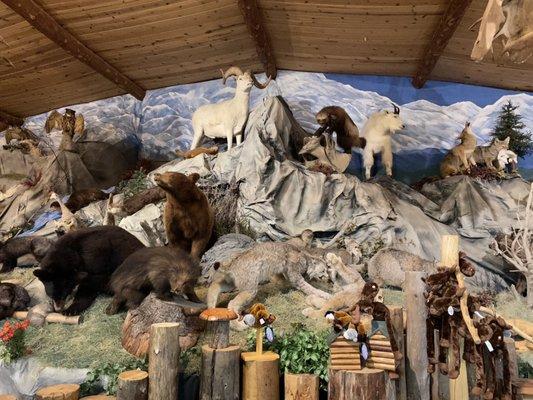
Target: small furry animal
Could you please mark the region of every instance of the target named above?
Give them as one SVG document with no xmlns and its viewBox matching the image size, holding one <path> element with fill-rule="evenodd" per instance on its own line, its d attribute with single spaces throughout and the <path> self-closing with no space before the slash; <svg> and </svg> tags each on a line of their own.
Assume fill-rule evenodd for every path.
<svg viewBox="0 0 533 400">
<path fill-rule="evenodd" d="M 298 236 L 292 238 L 286 241 L 286 243 L 294 246 L 300 248 L 310 248 L 314 239 L 314 234 L 312 230 L 308 229 L 306 229 Z"/>
<path fill-rule="evenodd" d="M 7 145 L 9 145 L 11 141 L 15 140 L 22 141 L 26 140 L 30 140 L 34 141 L 38 143 L 39 139 L 33 132 L 28 129 L 20 127 L 11 127 L 6 130 L 4 135 L 5 139 Z"/>
<path fill-rule="evenodd" d="M 314 287 L 304 280 L 302 275 L 306 273 L 307 267 L 305 257 L 299 249 L 287 243 L 277 243 L 269 242 L 258 244 L 242 253 L 230 261 L 228 265 L 221 266 L 218 262 L 215 265 L 213 278 L 207 294 L 207 308 L 217 307 L 219 295 L 224 292 L 237 291 L 237 296 L 229 302 L 228 308 L 233 310 L 238 314 L 255 299 L 260 285 L 271 281 L 274 276 L 282 275 L 297 289 L 309 295 L 314 295 L 327 299 L 330 295 Z"/>
<path fill-rule="evenodd" d="M 388 176 L 392 176 L 393 157 L 391 139 L 391 135 L 406 127 L 401 119 L 399 106 L 394 105 L 394 113 L 387 110 L 380 111 L 371 115 L 363 127 L 362 132 L 362 137 L 367 141 L 363 153 L 363 163 L 365 170 L 365 175 L 366 179 L 370 179 L 371 175 L 371 170 L 374 164 L 374 155 L 380 153 L 382 157 L 382 162 Z"/>
<path fill-rule="evenodd" d="M 450 150 L 444 158 L 440 166 L 440 173 L 443 178 L 465 171 L 468 173 L 471 165 L 476 165 L 474 158 L 474 154 L 477 144 L 477 139 L 471 128 L 470 122 L 467 122 L 459 137 L 461 143 Z"/>
<path fill-rule="evenodd" d="M 498 160 L 498 156 L 501 150 L 508 150 L 510 137 L 508 137 L 504 140 L 499 140 L 498 138 L 494 138 L 488 146 L 478 146 L 475 150 L 473 156 L 476 164 L 483 164 L 490 169 L 496 169 L 494 162 Z"/>
<path fill-rule="evenodd" d="M 164 212 L 164 223 L 168 241 L 170 245 L 179 247 L 188 252 L 194 257 L 199 259 L 210 241 L 214 224 L 214 213 L 206 196 L 196 185 L 200 177 L 197 173 L 186 175 L 176 172 L 166 172 L 161 174 L 155 174 L 154 179 L 157 185 L 166 192 L 166 202 Z"/>
<path fill-rule="evenodd" d="M 510 172 L 515 172 L 517 168 L 518 158 L 517 154 L 510 150 L 503 149 L 499 151 L 497 159 L 498 165 L 498 169 L 501 171 L 506 170 L 508 165 L 510 167 Z"/>
<path fill-rule="evenodd" d="M 315 133 L 315 135 L 319 135 L 325 132 L 329 134 L 336 133 L 336 139 L 338 146 L 342 148 L 347 154 L 351 154 L 353 147 L 365 148 L 366 139 L 360 137 L 358 128 L 348 114 L 342 107 L 336 106 L 328 106 L 321 109 L 316 115 L 316 119 L 321 127 Z"/>
<path fill-rule="evenodd" d="M 88 205 L 93 202 L 107 199 L 108 195 L 99 189 L 95 188 L 85 189 L 76 191 L 71 194 L 69 198 L 65 204 L 68 209 L 73 213 L 74 213 Z"/>
<path fill-rule="evenodd" d="M 276 320 L 276 316 L 270 313 L 264 304 L 260 303 L 255 303 L 257 304 L 252 305 L 249 311 L 243 314 L 240 319 L 243 319 L 246 325 L 258 328 L 268 325 L 272 324 Z"/>
<path fill-rule="evenodd" d="M 130 255 L 117 269 L 112 275 L 110 281 L 110 288 L 114 294 L 113 300 L 106 310 L 107 315 L 117 314 L 125 304 L 128 310 L 138 307 L 146 297 L 153 291 L 160 300 L 172 300 L 173 294 L 185 294 L 190 301 L 200 302 L 195 293 L 194 287 L 200 274 L 200 269 L 194 259 L 185 251 L 177 247 L 168 247 L 143 248 Z"/>
<path fill-rule="evenodd" d="M 35 258 L 38 261 L 42 260 L 54 242 L 50 239 L 38 236 L 26 236 L 24 237 L 16 237 L 9 239 L 4 243 L 0 245 L 0 262 L 2 265 L 0 272 L 8 272 L 17 267 L 17 260 L 18 258 L 31 253 Z"/>
<path fill-rule="evenodd" d="M 437 268 L 437 263 L 426 260 L 406 251 L 389 248 L 385 248 L 380 250 L 368 261 L 367 270 L 369 278 L 374 281 L 377 285 L 381 286 L 385 285 L 400 288 L 404 287 L 406 271 L 425 271 L 429 274 L 435 272 Z"/>
<path fill-rule="evenodd" d="M 182 151 L 178 149 L 174 150 L 177 157 L 181 157 L 185 159 L 188 159 L 193 158 L 201 154 L 215 155 L 218 154 L 218 148 L 217 146 L 213 146 L 208 148 L 204 147 L 199 147 L 192 150 L 184 151 Z"/>
<path fill-rule="evenodd" d="M 22 311 L 27 309 L 29 305 L 31 300 L 29 295 L 27 291 L 21 286 L 10 283 L 0 283 L 0 320 L 11 317 L 15 311 Z"/>
</svg>

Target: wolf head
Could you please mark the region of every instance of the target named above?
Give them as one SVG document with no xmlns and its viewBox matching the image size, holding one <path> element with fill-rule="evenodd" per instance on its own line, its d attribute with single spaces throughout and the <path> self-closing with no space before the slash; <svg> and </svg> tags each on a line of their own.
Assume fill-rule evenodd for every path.
<svg viewBox="0 0 533 400">
<path fill-rule="evenodd" d="M 494 139 L 491 143 L 490 148 L 491 146 L 491 150 L 495 150 L 497 154 L 500 150 L 508 150 L 509 147 L 510 137 L 507 137 L 507 138 L 503 140 L 499 140 L 498 138 L 494 138 Z"/>
</svg>

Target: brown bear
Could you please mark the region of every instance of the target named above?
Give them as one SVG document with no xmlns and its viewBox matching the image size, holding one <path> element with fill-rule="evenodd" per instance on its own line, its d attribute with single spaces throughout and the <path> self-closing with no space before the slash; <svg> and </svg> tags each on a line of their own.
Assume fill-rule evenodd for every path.
<svg viewBox="0 0 533 400">
<path fill-rule="evenodd" d="M 153 291 L 160 300 L 171 300 L 174 294 L 185 294 L 190 301 L 200 302 L 194 291 L 194 287 L 200 275 L 200 269 L 197 261 L 179 247 L 164 247 L 144 248 L 133 253 L 121 264 L 113 274 L 110 281 L 110 287 L 115 296 L 105 311 L 108 315 L 117 314 L 125 304 L 128 310 L 138 307 L 146 297 Z"/>
<path fill-rule="evenodd" d="M 109 281 L 112 274 L 124 261 L 127 257 L 144 246 L 137 238 L 122 228 L 114 226 L 98 226 L 72 231 L 59 238 L 40 263 L 40 268 L 34 271 L 34 275 L 41 280 L 44 284 L 47 295 L 54 301 L 54 310 L 67 315 L 78 315 L 89 307 L 100 293 L 109 293 Z M 74 297 L 72 303 L 65 309 L 65 303 L 70 297 Z"/>
<path fill-rule="evenodd" d="M 43 258 L 53 242 L 53 240 L 47 238 L 36 236 L 22 236 L 8 239 L 6 242 L 0 245 L 0 263 L 2 263 L 2 267 L 0 268 L 0 272 L 8 272 L 17 267 L 17 260 L 18 258 L 28 254 L 32 254 L 38 262 Z"/>
<path fill-rule="evenodd" d="M 200 177 L 196 172 L 188 176 L 177 172 L 166 172 L 161 174 L 154 174 L 154 180 L 166 193 L 166 202 L 164 212 L 164 219 L 165 229 L 169 245 L 179 247 L 189 253 L 195 258 L 199 259 L 205 250 L 212 234 L 214 222 L 214 213 L 205 194 L 195 185 Z"/>
<path fill-rule="evenodd" d="M 101 190 L 96 188 L 91 188 L 89 189 L 78 190 L 72 193 L 65 204 L 68 209 L 73 213 L 74 213 L 87 206 L 93 202 L 101 200 L 106 200 L 109 196 Z"/>
<path fill-rule="evenodd" d="M 11 317 L 15 311 L 19 311 L 26 310 L 30 303 L 30 297 L 26 289 L 18 285 L 10 283 L 0 283 L 0 320 Z"/>
</svg>

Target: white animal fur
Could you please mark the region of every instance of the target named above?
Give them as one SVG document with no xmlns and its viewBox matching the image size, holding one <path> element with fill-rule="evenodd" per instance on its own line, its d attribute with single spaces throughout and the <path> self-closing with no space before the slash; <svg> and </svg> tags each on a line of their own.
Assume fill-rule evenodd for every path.
<svg viewBox="0 0 533 400">
<path fill-rule="evenodd" d="M 391 135 L 405 127 L 399 115 L 399 108 L 395 107 L 395 112 L 391 112 L 387 110 L 383 110 L 373 114 L 369 118 L 362 129 L 362 135 L 366 140 L 366 145 L 363 151 L 363 163 L 365 170 L 366 179 L 370 179 L 371 175 L 371 170 L 374 164 L 374 154 L 382 153 L 382 161 L 388 176 L 392 176 L 393 157 L 392 152 Z"/>
<path fill-rule="evenodd" d="M 230 67 L 225 73 L 221 71 L 223 76 L 224 83 L 229 76 L 236 76 L 236 85 L 235 96 L 231 99 L 214 104 L 207 104 L 200 107 L 195 111 L 192 117 L 192 124 L 194 132 L 193 140 L 190 150 L 197 149 L 204 135 L 210 138 L 227 138 L 228 150 L 232 148 L 233 136 L 236 136 L 237 145 L 241 145 L 244 126 L 248 116 L 250 91 L 253 85 L 262 89 L 266 87 L 270 81 L 270 77 L 265 84 L 260 84 L 256 79 L 253 73 L 249 71 L 242 72 L 239 67 Z"/>
<path fill-rule="evenodd" d="M 513 165 L 514 168 L 516 166 L 518 162 L 518 158 L 517 154 L 510 150 L 503 149 L 501 150 L 500 150 L 497 157 L 499 169 L 502 170 L 509 164 Z"/>
</svg>

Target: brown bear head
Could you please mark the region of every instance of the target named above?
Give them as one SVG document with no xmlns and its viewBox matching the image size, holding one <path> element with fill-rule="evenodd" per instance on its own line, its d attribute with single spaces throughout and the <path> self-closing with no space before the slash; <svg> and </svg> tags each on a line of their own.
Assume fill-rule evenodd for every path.
<svg viewBox="0 0 533 400">
<path fill-rule="evenodd" d="M 161 174 L 157 173 L 154 176 L 154 180 L 158 186 L 162 188 L 167 193 L 173 196 L 177 200 L 181 202 L 188 202 L 197 200 L 199 196 L 199 190 L 196 186 L 196 182 L 200 179 L 200 174 L 194 173 L 187 175 L 176 172 L 166 172 Z"/>
</svg>

